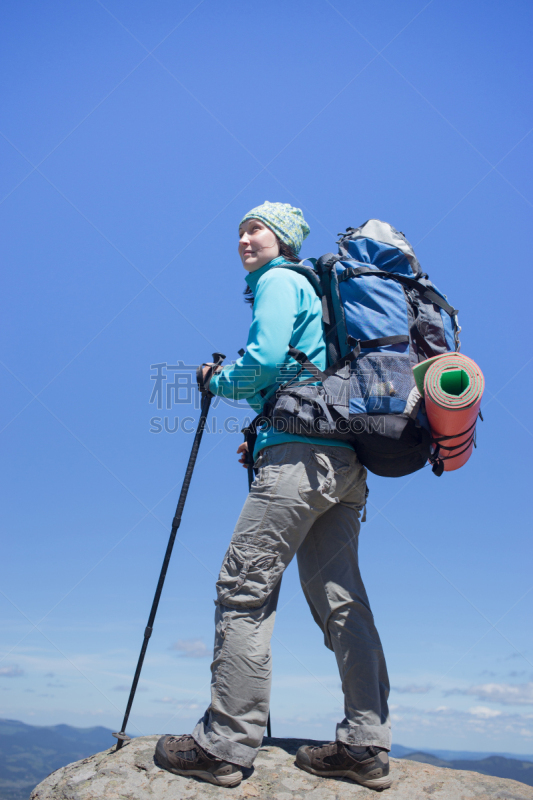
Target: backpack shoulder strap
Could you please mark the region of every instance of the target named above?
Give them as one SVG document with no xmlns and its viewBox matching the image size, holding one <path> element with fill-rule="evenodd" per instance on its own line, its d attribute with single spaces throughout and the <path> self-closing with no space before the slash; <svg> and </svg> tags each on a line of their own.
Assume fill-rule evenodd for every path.
<svg viewBox="0 0 533 800">
<path fill-rule="evenodd" d="M 313 269 L 304 265 L 303 263 L 295 264 L 284 263 L 284 264 L 275 265 L 270 269 L 287 269 L 302 275 L 308 279 L 319 298 L 323 298 L 323 293 L 319 277 Z"/>
<path fill-rule="evenodd" d="M 334 266 L 341 257 L 332 253 L 327 253 L 319 258 L 315 263 L 315 268 L 320 279 L 323 293 L 322 300 L 323 322 L 328 364 L 334 364 L 339 360 L 341 353 L 339 327 L 344 328 L 341 319 L 343 315 Z M 334 302 L 334 294 L 337 302 Z"/>
</svg>

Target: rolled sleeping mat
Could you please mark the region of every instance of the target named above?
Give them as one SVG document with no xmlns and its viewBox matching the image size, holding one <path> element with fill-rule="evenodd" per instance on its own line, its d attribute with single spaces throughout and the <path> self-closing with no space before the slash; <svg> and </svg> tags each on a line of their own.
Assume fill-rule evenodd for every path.
<svg viewBox="0 0 533 800">
<path fill-rule="evenodd" d="M 480 369 L 474 361 L 459 353 L 448 353 L 422 362 L 413 368 L 416 384 L 424 398 L 427 416 L 433 437 L 437 443 L 436 459 L 442 462 L 444 471 L 453 471 L 464 465 L 471 455 L 474 445 L 476 424 L 484 388 L 484 378 Z"/>
</svg>

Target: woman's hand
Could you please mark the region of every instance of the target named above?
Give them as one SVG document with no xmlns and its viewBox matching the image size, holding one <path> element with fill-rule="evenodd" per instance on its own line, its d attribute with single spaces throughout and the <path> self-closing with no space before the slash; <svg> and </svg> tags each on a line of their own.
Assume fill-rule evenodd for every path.
<svg viewBox="0 0 533 800">
<path fill-rule="evenodd" d="M 245 442 L 238 446 L 236 453 L 240 454 L 239 463 L 243 465 L 244 468 L 248 468 L 248 459 L 249 453 L 248 448 L 248 444 Z"/>
<path fill-rule="evenodd" d="M 202 367 L 201 372 L 201 379 L 200 376 L 200 371 L 197 372 L 197 379 L 199 391 L 202 393 L 208 391 L 207 386 L 207 381 L 215 374 L 221 371 L 222 367 L 220 365 L 216 367 L 213 363 L 207 363 Z"/>
<path fill-rule="evenodd" d="M 212 365 L 206 365 L 205 367 L 204 365 L 202 372 L 204 385 L 207 378 L 209 370 L 213 369 L 212 368 Z M 213 371 L 213 375 L 221 371 L 223 367 L 219 366 Z"/>
</svg>

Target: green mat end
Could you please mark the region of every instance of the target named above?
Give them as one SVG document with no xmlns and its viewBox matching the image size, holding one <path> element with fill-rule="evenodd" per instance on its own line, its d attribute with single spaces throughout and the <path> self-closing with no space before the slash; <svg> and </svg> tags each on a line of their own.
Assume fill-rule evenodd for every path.
<svg viewBox="0 0 533 800">
<path fill-rule="evenodd" d="M 441 356 L 439 355 L 421 362 L 415 366 L 413 368 L 414 377 L 416 385 L 421 395 L 424 396 L 424 381 L 425 375 L 429 367 Z"/>
</svg>

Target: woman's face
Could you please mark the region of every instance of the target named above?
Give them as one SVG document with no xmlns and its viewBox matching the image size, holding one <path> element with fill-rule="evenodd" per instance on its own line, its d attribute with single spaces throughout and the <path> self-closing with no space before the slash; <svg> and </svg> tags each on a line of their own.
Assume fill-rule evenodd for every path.
<svg viewBox="0 0 533 800">
<path fill-rule="evenodd" d="M 252 272 L 257 270 L 279 255 L 279 242 L 273 231 L 263 223 L 257 219 L 249 219 L 242 223 L 239 229 L 239 242 L 238 251 L 244 267 L 247 271 Z"/>
</svg>

